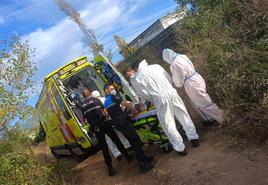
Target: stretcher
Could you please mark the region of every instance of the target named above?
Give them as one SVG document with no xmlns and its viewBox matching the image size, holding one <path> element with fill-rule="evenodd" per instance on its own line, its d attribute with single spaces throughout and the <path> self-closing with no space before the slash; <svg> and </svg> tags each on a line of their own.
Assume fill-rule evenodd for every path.
<svg viewBox="0 0 268 185">
<path fill-rule="evenodd" d="M 137 131 L 139 135 L 144 143 L 145 144 L 159 144 L 161 149 L 165 152 L 168 153 L 172 151 L 172 147 L 169 141 L 161 127 L 157 118 L 156 111 L 154 108 L 153 110 L 141 112 L 136 117 L 132 118 L 132 124 Z"/>
</svg>

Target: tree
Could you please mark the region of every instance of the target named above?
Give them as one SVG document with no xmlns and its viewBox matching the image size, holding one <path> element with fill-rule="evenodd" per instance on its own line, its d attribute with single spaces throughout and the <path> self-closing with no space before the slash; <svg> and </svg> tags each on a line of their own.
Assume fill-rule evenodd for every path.
<svg viewBox="0 0 268 185">
<path fill-rule="evenodd" d="M 182 8 L 186 6 L 190 1 L 188 0 L 175 0 L 176 3 Z"/>
<path fill-rule="evenodd" d="M 133 47 L 130 47 L 126 41 L 124 39 L 117 35 L 115 35 L 113 36 L 115 41 L 117 45 L 120 50 L 120 54 L 125 58 L 131 56 L 137 49 Z"/>
<path fill-rule="evenodd" d="M 100 52 L 106 54 L 111 61 L 112 55 L 110 50 L 106 52 L 105 53 L 103 45 L 98 42 L 94 32 L 92 29 L 88 28 L 84 21 L 80 16 L 80 15 L 69 3 L 64 0 L 55 0 L 55 2 L 58 6 L 66 15 L 70 17 L 71 20 L 75 22 L 83 33 L 85 37 L 86 43 L 90 48 L 94 56 L 97 56 Z"/>
<path fill-rule="evenodd" d="M 197 14 L 197 1 L 199 0 L 174 0 L 178 5 L 178 9 L 181 10 L 179 9 L 184 10 L 189 10 L 193 13 Z M 186 6 L 189 5 L 189 6 L 187 9 Z"/>
<path fill-rule="evenodd" d="M 29 97 L 34 91 L 34 84 L 32 78 L 36 69 L 34 61 L 33 62 L 35 50 L 31 49 L 29 45 L 28 41 L 23 42 L 18 35 L 14 35 L 14 36 L 0 42 L 0 101 L 0 130 L 4 130 L 8 128 L 12 122 L 17 122 L 26 118 L 33 109 L 31 106 L 26 106 L 27 101 Z"/>
</svg>

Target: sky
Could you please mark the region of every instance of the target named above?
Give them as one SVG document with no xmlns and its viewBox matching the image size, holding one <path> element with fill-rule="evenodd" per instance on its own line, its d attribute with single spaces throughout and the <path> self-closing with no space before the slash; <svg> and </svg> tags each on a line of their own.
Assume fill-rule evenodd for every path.
<svg viewBox="0 0 268 185">
<path fill-rule="evenodd" d="M 83 35 L 76 24 L 69 19 L 56 5 L 53 0 L 0 0 L 0 40 L 4 39 L 15 34 L 20 35 L 23 40 L 28 40 L 31 47 L 36 49 L 36 55 L 34 59 L 38 69 L 34 77 L 35 84 L 38 90 L 37 94 L 32 95 L 28 102 L 30 105 L 34 105 L 37 100 L 41 89 L 41 85 L 46 75 L 79 56 L 86 55 L 90 58 L 92 56 L 89 50 L 83 41 Z M 171 11 L 175 10 L 176 6 L 174 0 L 68 0 L 69 3 L 78 11 L 88 27 L 94 30 L 99 42 L 104 45 L 104 49 L 112 49 L 113 53 L 113 63 L 118 62 L 121 58 L 112 35 L 116 34 L 126 39 L 127 43 L 133 39 L 159 18 Z"/>
</svg>

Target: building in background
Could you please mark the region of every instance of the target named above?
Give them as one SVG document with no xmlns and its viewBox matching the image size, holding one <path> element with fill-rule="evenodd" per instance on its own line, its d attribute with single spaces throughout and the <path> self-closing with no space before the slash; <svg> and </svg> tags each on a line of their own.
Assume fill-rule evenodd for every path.
<svg viewBox="0 0 268 185">
<path fill-rule="evenodd" d="M 164 31 L 168 28 L 175 23 L 176 23 L 183 19 L 184 15 L 185 15 L 185 11 L 179 11 L 181 12 L 176 11 L 175 12 L 169 13 L 169 14 L 162 17 L 156 21 L 144 31 L 133 40 L 129 43 L 129 45 L 130 47 L 139 48 L 145 45 Z"/>
<path fill-rule="evenodd" d="M 180 42 L 180 28 L 181 22 L 184 17 L 186 12 L 183 10 L 178 10 L 168 14 L 164 16 L 157 20 L 134 39 L 130 42 L 128 44 L 129 47 L 137 48 L 134 54 L 130 56 L 123 59 L 116 64 L 117 67 L 121 72 L 128 68 L 132 63 L 139 62 L 145 59 L 150 63 L 161 63 L 162 55 L 162 49 L 167 48 L 176 49 Z"/>
</svg>

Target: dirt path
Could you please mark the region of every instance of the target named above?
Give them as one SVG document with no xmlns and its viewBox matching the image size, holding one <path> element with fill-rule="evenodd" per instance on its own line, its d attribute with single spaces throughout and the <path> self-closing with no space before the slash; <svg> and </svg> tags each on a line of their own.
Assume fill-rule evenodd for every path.
<svg viewBox="0 0 268 185">
<path fill-rule="evenodd" d="M 71 158 L 63 158 L 57 162 L 61 173 L 63 184 L 80 185 L 153 185 L 157 184 L 162 185 L 211 185 L 264 185 L 268 184 L 268 149 L 267 145 L 258 146 L 251 144 L 243 143 L 228 135 L 223 133 L 217 128 L 210 128 L 202 131 L 202 136 L 200 141 L 201 145 L 197 148 L 192 148 L 186 140 L 188 155 L 184 157 L 179 156 L 174 152 L 167 154 L 163 153 L 157 146 L 146 146 L 145 149 L 147 153 L 155 156 L 155 168 L 146 174 L 141 174 L 137 168 L 135 162 L 128 164 L 124 160 L 119 162 L 115 161 L 114 166 L 117 172 L 117 176 L 111 177 L 107 176 L 106 168 L 104 164 L 102 156 L 100 152 L 95 155 L 90 157 L 78 164 Z M 51 156 L 47 150 L 46 145 L 42 144 L 38 148 L 37 152 L 39 156 L 46 156 L 47 160 L 52 160 Z"/>
</svg>

